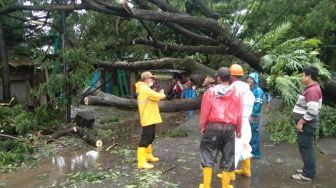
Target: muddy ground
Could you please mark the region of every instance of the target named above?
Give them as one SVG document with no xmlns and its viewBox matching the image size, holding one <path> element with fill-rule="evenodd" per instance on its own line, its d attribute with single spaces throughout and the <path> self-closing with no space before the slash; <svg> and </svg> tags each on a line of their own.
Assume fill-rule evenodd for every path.
<svg viewBox="0 0 336 188">
<path fill-rule="evenodd" d="M 201 136 L 198 129 L 199 112 L 195 111 L 192 117 L 182 113 L 163 114 L 164 123 L 159 127 L 154 147 L 154 154 L 161 158 L 155 165 L 155 169 L 148 171 L 136 169 L 136 158 L 135 151 L 140 131 L 136 112 L 119 110 L 106 107 L 89 107 L 96 119 L 98 128 L 104 130 L 119 130 L 106 135 L 104 141 L 104 147 L 99 151 L 77 139 L 62 138 L 61 140 L 68 143 L 69 147 L 64 147 L 54 142 L 53 148 L 57 151 L 44 157 L 39 163 L 18 169 L 13 173 L 0 174 L 0 187 L 110 187 L 169 187 L 194 188 L 198 186 L 202 179 L 199 156 L 199 146 Z M 304 183 L 293 180 L 289 178 L 302 164 L 296 144 L 281 143 L 277 144 L 267 140 L 267 135 L 263 128 L 261 132 L 262 138 L 261 143 L 262 157 L 258 160 L 252 160 L 252 178 L 238 177 L 234 184 L 236 188 L 267 188 L 271 187 L 282 188 L 298 188 L 303 187 L 311 188 L 315 187 L 332 188 L 336 186 L 336 178 L 332 177 L 336 174 L 336 157 L 334 148 L 335 139 L 327 139 L 318 141 L 317 158 L 317 175 L 312 183 Z M 269 113 L 265 113 L 261 122 L 264 124 L 268 121 L 276 121 L 278 115 L 272 111 Z M 216 168 L 214 172 L 212 187 L 221 187 L 219 181 L 215 176 Z M 106 117 L 118 117 L 118 122 Z M 100 124 L 103 119 L 108 123 Z"/>
</svg>

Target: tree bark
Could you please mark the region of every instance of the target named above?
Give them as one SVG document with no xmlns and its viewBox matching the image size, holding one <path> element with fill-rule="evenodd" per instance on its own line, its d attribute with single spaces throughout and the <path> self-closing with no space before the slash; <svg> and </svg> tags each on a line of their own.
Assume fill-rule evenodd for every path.
<svg viewBox="0 0 336 188">
<path fill-rule="evenodd" d="M 77 125 L 79 127 L 89 128 L 92 129 L 94 126 L 95 118 L 88 112 L 78 112 L 75 117 L 74 119 L 74 123 L 75 121 Z"/>
<path fill-rule="evenodd" d="M 204 16 L 214 19 L 218 20 L 217 19 L 219 18 L 219 14 L 210 9 L 204 2 L 203 0 L 195 0 L 196 5 L 203 14 Z"/>
<path fill-rule="evenodd" d="M 161 59 L 145 61 L 128 62 L 120 61 L 113 62 L 105 61 L 97 61 L 95 65 L 111 69 L 119 69 L 117 68 L 123 69 L 138 70 L 161 69 L 179 69 L 184 70 L 193 75 L 197 75 L 198 82 L 202 83 L 207 74 L 208 75 L 214 77 L 216 72 L 216 71 L 200 63 L 199 63 L 192 59 L 167 58 L 161 58 Z M 325 103 L 331 106 L 336 106 L 336 101 L 333 96 L 336 96 L 336 80 L 330 80 L 323 89 L 324 99 L 324 103 Z M 92 98 L 91 100 L 96 100 Z"/>
<path fill-rule="evenodd" d="M 6 49 L 4 33 L 2 28 L 2 24 L 0 22 L 0 50 L 2 74 L 2 78 L 3 94 L 3 100 L 7 102 L 10 101 L 11 97 L 10 86 L 10 74 L 8 60 L 7 47 Z"/>
<path fill-rule="evenodd" d="M 102 147 L 102 143 L 103 144 L 101 140 L 93 138 L 93 137 L 88 134 L 82 129 L 76 126 L 73 127 L 69 128 L 68 128 L 64 130 L 61 130 L 49 136 L 47 136 L 47 140 L 45 142 L 46 144 L 51 142 L 63 136 L 71 135 L 75 134 L 76 135 L 91 145 L 97 147 Z"/>
<path fill-rule="evenodd" d="M 171 51 L 180 52 L 193 53 L 193 54 L 198 52 L 208 54 L 233 54 L 234 56 L 234 53 L 228 50 L 228 47 L 218 45 L 218 46 L 199 45 L 191 46 L 186 45 L 168 44 L 164 43 L 160 41 L 151 41 L 146 39 L 140 38 L 138 38 L 133 40 L 126 43 L 124 44 L 129 45 L 134 45 L 138 44 L 150 46 L 161 49 L 165 51 Z"/>
<path fill-rule="evenodd" d="M 170 12 L 137 9 L 133 8 L 130 12 L 125 9 L 121 6 L 109 5 L 106 3 L 97 3 L 97 1 L 87 0 L 83 0 L 82 4 L 66 5 L 53 5 L 33 6 L 15 5 L 6 7 L 0 10 L 0 15 L 8 14 L 12 12 L 26 10 L 56 11 L 67 10 L 67 11 L 84 9 L 122 17 L 160 22 L 165 23 L 170 22 L 178 25 L 189 26 L 208 34 L 208 37 L 212 38 L 220 43 L 218 46 L 210 46 L 208 50 L 205 49 L 209 46 L 188 46 L 178 45 L 156 44 L 155 47 L 164 48 L 169 48 L 176 51 L 183 52 L 196 52 L 224 54 L 228 52 L 233 55 L 247 62 L 256 70 L 260 70 L 259 59 L 251 50 L 251 49 L 242 44 L 241 40 L 232 39 L 232 35 L 229 29 L 223 28 L 219 25 L 217 21 L 213 19 L 196 16 L 191 16 L 178 11 L 162 0 L 151 0 L 151 2 L 155 4 L 160 8 Z M 183 34 L 187 34 L 185 30 L 175 25 L 174 30 Z M 149 43 L 148 41 L 141 41 L 145 45 L 149 45 L 153 46 L 153 43 Z M 202 36 L 197 36 L 194 32 L 193 37 L 201 37 L 206 40 L 208 40 Z M 193 48 L 197 48 L 197 50 L 193 50 Z"/>
<path fill-rule="evenodd" d="M 61 137 L 70 135 L 74 133 L 74 130 L 72 126 L 71 128 L 69 128 L 62 130 L 56 132 L 51 135 L 46 136 L 46 140 L 45 142 L 46 144 L 52 142 L 52 141 Z"/>
<path fill-rule="evenodd" d="M 85 97 L 84 102 L 87 105 L 104 105 L 130 109 L 138 109 L 137 100 L 133 99 L 128 99 L 122 98 L 106 93 L 98 93 L 98 96 L 89 96 Z M 184 99 L 179 99 L 167 101 L 160 101 L 159 103 L 159 107 L 161 112 L 172 112 L 185 111 L 195 109 L 199 109 L 200 107 L 201 101 L 201 97 L 196 97 L 198 98 Z"/>
<path fill-rule="evenodd" d="M 85 141 L 89 144 L 96 147 L 101 147 L 103 146 L 103 142 L 101 140 L 93 138 L 93 137 L 88 134 L 82 129 L 78 127 L 74 127 L 74 131 L 78 137 L 79 137 Z"/>
<path fill-rule="evenodd" d="M 170 28 L 187 37 L 193 41 L 191 42 L 195 42 L 204 44 L 219 45 L 220 43 L 214 39 L 210 37 L 194 33 L 187 29 L 177 24 L 173 23 L 166 23 L 165 25 Z"/>
<path fill-rule="evenodd" d="M 121 61 L 112 62 L 108 61 L 98 61 L 97 60 L 96 65 L 106 68 L 115 69 L 120 69 L 139 70 L 160 69 L 178 69 L 187 71 L 188 73 L 195 74 L 201 74 L 213 76 L 216 74 L 216 71 L 200 63 L 199 63 L 192 59 L 167 58 L 161 58 L 161 59 L 142 61 L 129 62 Z"/>
<path fill-rule="evenodd" d="M 135 42 L 146 45 L 155 46 L 153 47 L 164 49 L 181 52 L 201 52 L 206 53 L 231 54 L 240 59 L 246 62 L 253 68 L 262 72 L 260 64 L 260 57 L 253 53 L 251 49 L 243 44 L 240 40 L 233 38 L 230 29 L 221 27 L 217 21 L 213 19 L 196 16 L 191 16 L 173 7 L 165 0 L 150 0 L 150 2 L 160 8 L 162 10 L 146 10 L 134 8 L 130 11 L 121 6 L 117 6 L 113 4 L 104 3 L 104 1 L 92 0 L 82 0 L 82 4 L 56 5 L 52 4 L 48 5 L 38 5 L 34 6 L 24 5 L 11 5 L 0 9 L 0 15 L 5 15 L 17 11 L 29 10 L 40 11 L 59 11 L 63 10 L 70 11 L 84 9 L 122 17 L 160 22 L 169 25 L 166 23 L 176 24 L 169 27 L 182 34 L 192 36 L 194 36 L 189 38 L 201 39 L 199 44 L 209 40 L 210 44 L 217 44 L 213 46 L 202 46 L 170 45 L 160 42 L 154 42 L 142 39 L 137 39 Z M 336 95 L 334 88 L 336 88 L 333 82 L 329 82 L 323 92 L 328 93 L 327 98 L 332 101 L 334 96 Z M 208 36 L 198 35 L 195 33 L 188 33 L 184 27 L 184 26 L 189 27 L 202 32 Z M 202 1 L 200 0 L 196 0 L 193 2 Z M 205 72 L 209 72 L 207 69 Z M 215 41 L 219 44 L 214 43 Z"/>
<path fill-rule="evenodd" d="M 322 88 L 323 94 L 323 102 L 324 102 L 329 105 L 335 107 L 336 107 L 336 102 L 335 98 L 336 94 L 336 80 L 331 80 L 327 82 L 324 88 Z"/>
<path fill-rule="evenodd" d="M 4 140 L 0 140 L 2 143 L 1 142 L 0 144 L 2 144 L 2 146 L 4 150 L 5 151 L 9 151 L 13 148 L 14 144 L 14 140 L 12 139 L 8 139 Z"/>
</svg>

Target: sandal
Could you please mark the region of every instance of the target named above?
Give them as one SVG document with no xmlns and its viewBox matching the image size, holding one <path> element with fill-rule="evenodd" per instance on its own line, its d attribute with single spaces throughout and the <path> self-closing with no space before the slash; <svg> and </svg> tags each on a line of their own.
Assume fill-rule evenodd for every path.
<svg viewBox="0 0 336 188">
<path fill-rule="evenodd" d="M 293 177 L 292 178 L 296 180 L 308 181 L 312 181 L 312 179 L 304 176 L 301 174 L 295 174 L 291 176 Z"/>
<path fill-rule="evenodd" d="M 296 172 L 302 174 L 303 173 L 303 169 L 297 169 Z"/>
</svg>

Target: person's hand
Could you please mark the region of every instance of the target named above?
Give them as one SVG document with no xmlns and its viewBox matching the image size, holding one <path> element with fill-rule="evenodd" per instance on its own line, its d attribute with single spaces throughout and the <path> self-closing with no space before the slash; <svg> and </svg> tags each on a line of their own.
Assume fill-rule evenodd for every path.
<svg viewBox="0 0 336 188">
<path fill-rule="evenodd" d="M 303 132 L 302 127 L 303 129 L 303 124 L 301 123 L 297 123 L 296 128 L 297 132 Z"/>
<path fill-rule="evenodd" d="M 253 116 L 249 116 L 248 119 L 249 123 L 252 123 L 253 118 L 251 117 Z"/>
<path fill-rule="evenodd" d="M 242 134 L 241 132 L 237 133 L 236 132 L 236 137 L 239 138 L 241 138 Z"/>
<path fill-rule="evenodd" d="M 296 128 L 297 132 L 303 132 L 303 130 L 302 129 L 305 122 L 305 120 L 304 119 L 300 119 L 296 125 Z"/>
<path fill-rule="evenodd" d="M 205 129 L 201 129 L 201 134 L 204 135 L 205 131 Z"/>
<path fill-rule="evenodd" d="M 303 132 L 302 127 L 303 129 L 303 123 L 300 121 L 299 121 L 296 126 L 297 133 L 298 132 Z"/>
<path fill-rule="evenodd" d="M 161 89 L 160 92 L 162 94 L 164 94 L 164 89 Z"/>
</svg>

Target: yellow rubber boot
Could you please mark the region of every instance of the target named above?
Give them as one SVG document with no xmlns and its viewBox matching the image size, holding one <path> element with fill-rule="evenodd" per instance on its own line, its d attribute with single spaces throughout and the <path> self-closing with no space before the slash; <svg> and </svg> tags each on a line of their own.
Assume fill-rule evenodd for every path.
<svg viewBox="0 0 336 188">
<path fill-rule="evenodd" d="M 232 181 L 236 180 L 236 177 L 235 172 L 231 172 L 230 177 L 231 182 Z M 221 179 L 222 177 L 222 173 L 219 173 L 218 172 L 217 177 Z"/>
<path fill-rule="evenodd" d="M 230 173 L 230 180 L 232 181 L 236 180 L 236 176 L 234 171 Z"/>
<path fill-rule="evenodd" d="M 137 167 L 140 169 L 151 169 L 155 167 L 151 164 L 147 163 L 146 158 L 147 152 L 145 147 L 138 147 L 137 152 L 137 156 L 138 162 Z"/>
<path fill-rule="evenodd" d="M 241 175 L 248 177 L 251 177 L 251 165 L 250 158 L 246 159 L 242 161 L 242 166 L 241 170 L 236 170 L 235 173 Z"/>
<path fill-rule="evenodd" d="M 222 175 L 222 188 L 233 188 L 232 184 L 231 186 L 230 184 L 230 180 L 232 172 L 223 172 Z"/>
<path fill-rule="evenodd" d="M 151 162 L 155 162 L 159 161 L 159 158 L 153 156 L 152 151 L 152 144 L 150 144 L 146 149 L 147 155 L 146 156 L 146 160 Z"/>
<path fill-rule="evenodd" d="M 200 183 L 199 188 L 210 188 L 211 184 L 212 174 L 212 168 L 210 167 L 204 167 L 203 170 L 203 184 L 201 184 Z"/>
</svg>

